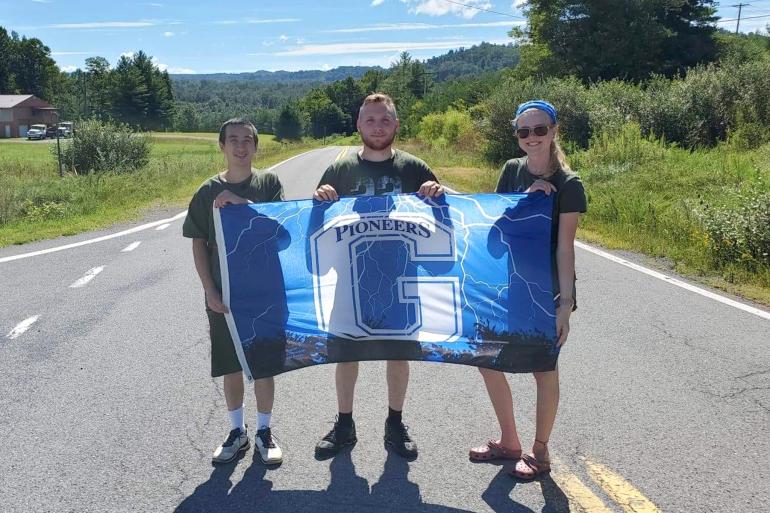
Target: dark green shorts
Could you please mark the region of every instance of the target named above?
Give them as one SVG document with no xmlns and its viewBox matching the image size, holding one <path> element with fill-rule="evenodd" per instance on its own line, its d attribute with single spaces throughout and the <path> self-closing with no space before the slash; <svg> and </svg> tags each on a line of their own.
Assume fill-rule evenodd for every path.
<svg viewBox="0 0 770 513">
<path fill-rule="evenodd" d="M 219 377 L 224 375 L 242 371 L 242 368 L 238 359 L 226 320 L 224 315 L 207 309 L 210 330 L 211 350 L 211 377 Z"/>
</svg>

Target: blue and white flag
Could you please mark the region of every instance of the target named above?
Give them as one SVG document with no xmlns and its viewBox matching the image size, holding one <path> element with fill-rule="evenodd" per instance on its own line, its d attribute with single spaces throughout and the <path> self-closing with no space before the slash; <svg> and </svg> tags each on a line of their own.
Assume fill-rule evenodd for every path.
<svg viewBox="0 0 770 513">
<path fill-rule="evenodd" d="M 214 209 L 224 298 L 230 310 L 227 319 L 243 370 L 250 380 L 317 364 L 347 361 L 402 359 L 466 364 L 512 372 L 553 370 L 557 357 L 554 296 L 556 288 L 551 250 L 553 199 L 541 193 L 516 194 L 445 195 L 437 199 L 423 198 L 413 194 L 343 198 L 336 202 L 296 201 L 251 204 Z"/>
</svg>

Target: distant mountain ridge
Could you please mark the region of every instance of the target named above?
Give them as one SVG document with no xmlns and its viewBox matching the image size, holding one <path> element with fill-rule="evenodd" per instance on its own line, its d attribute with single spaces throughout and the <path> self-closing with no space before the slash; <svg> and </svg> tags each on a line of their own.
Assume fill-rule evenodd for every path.
<svg viewBox="0 0 770 513">
<path fill-rule="evenodd" d="M 384 68 L 369 66 L 342 66 L 328 70 L 272 71 L 261 70 L 253 72 L 230 73 L 194 74 L 171 74 L 171 78 L 178 81 L 193 80 L 238 81 L 245 81 L 261 83 L 326 83 L 344 79 L 350 76 L 359 80 L 368 70 L 377 70 L 384 71 Z"/>
<path fill-rule="evenodd" d="M 435 80 L 440 82 L 466 76 L 479 74 L 516 66 L 519 60 L 519 48 L 513 44 L 501 45 L 482 42 L 469 48 L 461 48 L 423 61 L 428 70 L 435 73 Z M 369 70 L 386 71 L 378 66 L 342 66 L 328 70 L 272 71 L 259 70 L 254 72 L 198 74 L 172 74 L 171 78 L 177 82 L 207 80 L 223 82 L 242 81 L 255 83 L 314 84 L 330 83 L 350 77 L 358 80 Z"/>
</svg>

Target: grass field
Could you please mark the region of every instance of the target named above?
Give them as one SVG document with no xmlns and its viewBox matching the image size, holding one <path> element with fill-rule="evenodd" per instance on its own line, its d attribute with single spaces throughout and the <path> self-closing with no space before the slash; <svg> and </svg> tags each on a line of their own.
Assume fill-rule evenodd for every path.
<svg viewBox="0 0 770 513">
<path fill-rule="evenodd" d="M 185 205 L 202 181 L 224 167 L 224 161 L 217 144 L 217 134 L 163 133 L 152 135 L 151 162 L 142 170 L 129 174 L 110 174 L 58 177 L 56 161 L 50 153 L 55 144 L 49 141 L 0 140 L 0 247 L 102 228 L 118 222 L 139 218 L 150 209 Z M 278 142 L 270 135 L 260 135 L 260 149 L 255 163 L 255 167 L 266 167 L 318 145 L 315 141 L 287 144 Z"/>
</svg>

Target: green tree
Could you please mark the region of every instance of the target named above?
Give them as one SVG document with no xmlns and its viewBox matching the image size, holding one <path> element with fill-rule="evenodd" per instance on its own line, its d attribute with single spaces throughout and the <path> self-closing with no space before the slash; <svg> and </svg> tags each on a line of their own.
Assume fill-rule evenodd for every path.
<svg viewBox="0 0 770 513">
<path fill-rule="evenodd" d="M 324 115 L 329 122 L 335 119 L 341 120 L 344 124 L 341 130 L 334 129 L 334 132 L 343 132 L 350 134 L 354 132 L 360 107 L 366 95 L 360 82 L 356 81 L 351 77 L 347 77 L 346 79 L 332 83 L 326 87 L 325 92 L 328 97 L 344 116 L 340 117 L 333 109 L 326 107 Z"/>
<path fill-rule="evenodd" d="M 302 135 L 303 129 L 301 116 L 299 108 L 294 104 L 287 104 L 280 111 L 274 130 L 276 139 L 281 140 L 285 139 L 294 140 L 299 140 Z"/>
<path fill-rule="evenodd" d="M 6 30 L 2 27 L 0 27 L 0 94 L 6 94 L 11 92 L 13 88 L 11 72 L 11 63 L 10 59 L 13 43 Z"/>
<path fill-rule="evenodd" d="M 19 37 L 17 33 L 12 33 L 10 42 L 9 65 L 13 91 L 19 94 L 32 94 L 44 99 L 51 100 L 59 80 L 59 70 L 50 55 L 50 49 L 37 38 Z"/>
<path fill-rule="evenodd" d="M 529 22 L 527 30 L 514 29 L 510 34 L 526 41 L 522 49 L 522 70 L 535 75 L 576 75 L 586 82 L 614 78 L 641 80 L 655 73 L 671 76 L 699 63 L 714 60 L 717 48 L 714 37 L 714 0 L 528 0 L 525 10 Z"/>
<path fill-rule="evenodd" d="M 201 120 L 200 115 L 194 105 L 190 104 L 182 104 L 175 112 L 175 119 L 174 126 L 176 130 L 184 132 L 195 132 L 200 130 Z"/>
<path fill-rule="evenodd" d="M 89 112 L 90 116 L 100 119 L 107 119 L 112 109 L 112 100 L 111 96 L 112 86 L 112 76 L 109 63 L 104 57 L 88 57 L 85 62 L 86 66 L 87 82 L 89 90 Z"/>
</svg>

